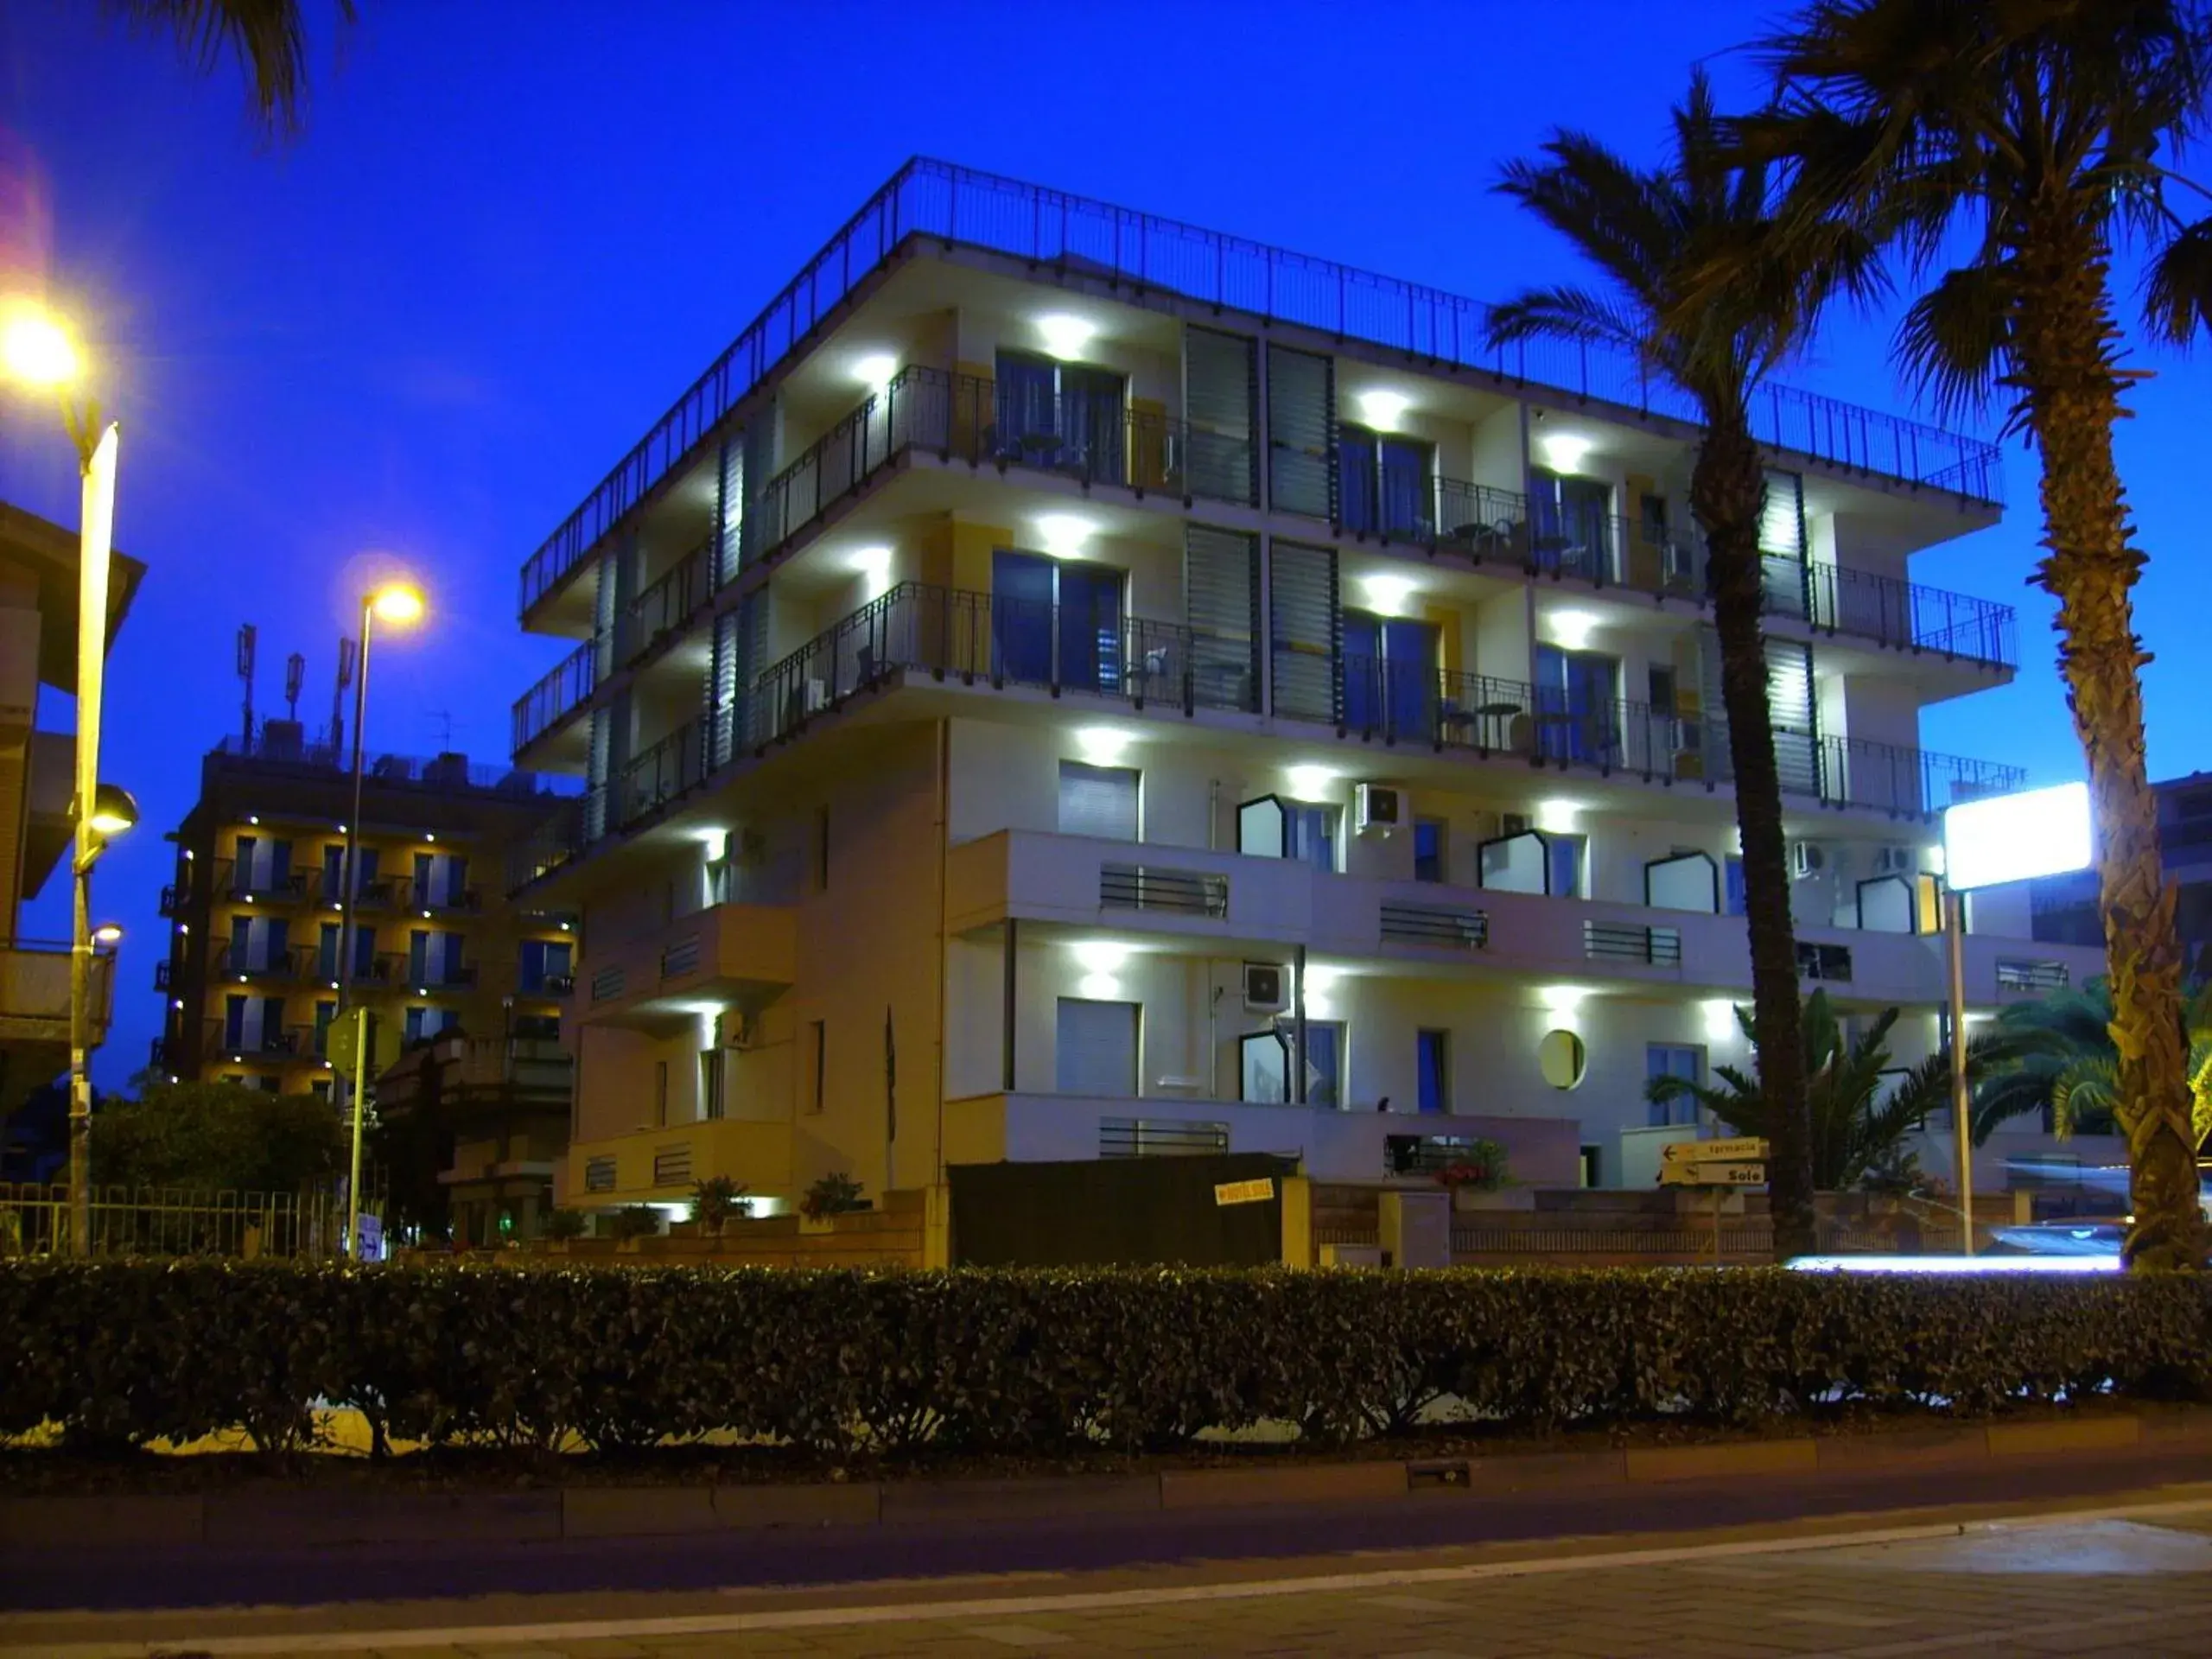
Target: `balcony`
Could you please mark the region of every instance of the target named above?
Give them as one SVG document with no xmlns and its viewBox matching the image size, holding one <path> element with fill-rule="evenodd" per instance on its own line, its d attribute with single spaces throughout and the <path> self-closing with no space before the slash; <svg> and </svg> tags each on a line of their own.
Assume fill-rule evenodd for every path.
<svg viewBox="0 0 2212 1659">
<path fill-rule="evenodd" d="M 715 592 L 713 563 L 715 543 L 711 538 L 689 552 L 645 588 L 615 619 L 612 643 L 612 664 L 615 671 L 626 668 L 675 639 L 703 610 Z"/>
<path fill-rule="evenodd" d="M 793 1185 L 792 1126 L 787 1122 L 725 1118 L 572 1143 L 569 1148 L 563 1195 L 565 1204 L 594 1208 L 645 1202 L 679 1203 L 689 1198 L 695 1183 L 723 1174 L 757 1193 L 778 1193 Z"/>
<path fill-rule="evenodd" d="M 424 880 L 410 882 L 408 890 L 408 905 L 420 913 L 429 915 L 468 915 L 480 912 L 482 904 L 482 890 L 474 887 L 455 888 L 449 884 Z"/>
<path fill-rule="evenodd" d="M 663 1032 L 695 1018 L 699 1002 L 748 997 L 786 987 L 796 982 L 798 949 L 798 909 L 792 904 L 735 902 L 719 904 L 676 921 L 660 933 L 598 950 L 581 970 L 578 1016 L 585 1020 Z"/>
<path fill-rule="evenodd" d="M 1332 1109 L 1174 1097 L 1114 1098 L 1047 1094 L 997 1093 L 950 1101 L 945 1105 L 945 1161 L 950 1164 L 1069 1160 L 1217 1152 L 1265 1153 L 1299 1158 L 1306 1173 L 1320 1179 L 1379 1180 L 1393 1173 L 1393 1143 L 1412 1134 L 1496 1140 L 1506 1145 L 1516 1178 L 1533 1185 L 1574 1185 L 1579 1182 L 1579 1126 L 1573 1117 L 1505 1117 Z"/>
<path fill-rule="evenodd" d="M 1694 423 L 1696 410 L 1634 359 L 1584 345 L 1539 343 L 1497 350 L 1487 346 L 1488 306 L 1472 300 L 994 175 L 921 157 L 905 165 L 863 206 L 522 566 L 518 602 L 525 615 L 582 565 L 608 533 L 701 453 L 741 402 L 795 356 L 813 347 L 824 317 L 878 273 L 896 250 L 917 238 L 980 248 L 1039 265 L 1077 264 L 1088 274 L 1232 312 L 1243 312 L 1446 365 Z M 1980 503 L 2001 500 L 2002 459 L 1993 444 L 1777 385 L 1756 394 L 1749 411 L 1755 435 L 1769 448 Z"/>
<path fill-rule="evenodd" d="M 559 725 L 588 700 L 598 683 L 599 642 L 587 639 L 514 702 L 511 718 L 511 753 L 519 755 L 535 739 Z"/>
</svg>

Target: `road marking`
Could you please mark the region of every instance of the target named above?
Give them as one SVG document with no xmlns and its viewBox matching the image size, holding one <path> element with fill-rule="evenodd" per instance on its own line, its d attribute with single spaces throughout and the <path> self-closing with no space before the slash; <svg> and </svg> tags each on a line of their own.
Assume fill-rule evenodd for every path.
<svg viewBox="0 0 2212 1659">
<path fill-rule="evenodd" d="M 1039 1627 L 1017 1624 L 970 1626 L 967 1633 L 971 1636 L 1009 1647 L 1029 1649 L 1065 1645 L 1070 1640 L 1068 1637 Z"/>
<path fill-rule="evenodd" d="M 1475 1611 L 1468 1606 L 1439 1599 L 1415 1595 L 1397 1595 L 1364 1598 L 1366 1605 L 1382 1608 L 1417 1612 L 1461 1615 Z"/>
<path fill-rule="evenodd" d="M 1144 1609 L 1306 1595 L 1392 1591 L 1408 1587 L 1743 1558 L 1808 1554 L 1855 1546 L 1920 1541 L 2003 1529 L 2075 1525 L 2091 1521 L 2212 1515 L 2212 1498 L 2007 1516 L 1974 1522 L 1930 1522 L 1833 1534 L 1670 1546 L 1465 1564 L 1132 1590 L 631 1618 L 240 1636 L 173 1637 L 156 1641 L 41 1643 L 35 1649 L 0 1643 L 0 1653 L 37 1652 L 47 1659 L 156 1659 L 182 1649 L 215 1659 L 226 1656 L 389 1651 L 497 1643 L 526 1645 L 992 1619 L 1016 1616 Z M 1935 1651 L 1974 1639 L 2001 1639 L 2020 1632 L 2010 1629 L 1852 1650 L 1867 1656 Z M 2140 1611 L 2076 1622 L 2070 1628 L 2107 1628 L 2144 1621 Z"/>
</svg>

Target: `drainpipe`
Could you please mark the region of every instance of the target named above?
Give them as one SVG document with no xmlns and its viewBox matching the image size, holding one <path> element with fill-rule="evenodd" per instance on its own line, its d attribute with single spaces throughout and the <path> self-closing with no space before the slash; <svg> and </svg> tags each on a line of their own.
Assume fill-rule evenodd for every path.
<svg viewBox="0 0 2212 1659">
<path fill-rule="evenodd" d="M 1301 1106 L 1307 1104 L 1307 1031 L 1306 1008 L 1306 947 L 1302 943 L 1295 946 L 1294 963 L 1294 1030 L 1293 1060 L 1295 1082 L 1290 1096 L 1294 1103 Z"/>
</svg>

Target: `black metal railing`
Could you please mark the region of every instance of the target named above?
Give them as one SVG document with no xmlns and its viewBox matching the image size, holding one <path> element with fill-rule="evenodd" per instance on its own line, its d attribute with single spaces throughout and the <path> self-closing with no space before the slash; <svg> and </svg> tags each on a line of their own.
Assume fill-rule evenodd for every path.
<svg viewBox="0 0 2212 1659">
<path fill-rule="evenodd" d="M 1460 366 L 1694 422 L 1692 403 L 1634 357 L 1583 344 L 1535 341 L 1503 348 L 1489 345 L 1489 307 L 1477 301 L 933 159 L 916 158 L 899 169 L 845 225 L 523 565 L 519 586 L 524 612 L 568 576 L 612 529 L 717 435 L 718 425 L 771 372 L 812 344 L 820 321 L 909 238 L 926 236 L 1085 272 Z M 1756 392 L 1748 409 L 1755 436 L 1769 447 L 1992 503 L 2002 500 L 2002 456 L 1992 443 L 1776 385 Z"/>
<path fill-rule="evenodd" d="M 173 917 L 180 913 L 189 903 L 189 887 L 173 884 L 163 886 L 161 891 L 157 913 L 165 918 Z"/>
<path fill-rule="evenodd" d="M 1802 617 L 1819 629 L 1872 639 L 1887 645 L 2008 667 L 2018 666 L 2017 612 L 2009 606 L 1846 566 L 1769 558 L 1767 594 L 1770 609 Z"/>
<path fill-rule="evenodd" d="M 2070 984 L 2070 967 L 2063 961 L 1999 959 L 1995 965 L 1996 983 L 1999 989 L 2037 993 L 2065 988 Z"/>
<path fill-rule="evenodd" d="M 509 795 L 558 795 L 580 788 L 579 780 L 563 775 L 535 773 L 503 765 L 469 763 L 464 754 L 450 753 L 427 759 L 391 754 L 368 756 L 364 772 L 377 785 L 417 787 L 431 791 L 469 789 Z M 343 774 L 350 772 L 351 753 L 333 745 L 268 740 L 260 735 L 249 743 L 234 735 L 224 738 L 211 753 L 270 766 L 271 769 Z"/>
<path fill-rule="evenodd" d="M 1637 962 L 1656 966 L 1678 967 L 1683 959 L 1681 931 L 1667 926 L 1611 924 L 1591 919 L 1584 922 L 1584 946 L 1586 957 L 1597 960 Z"/>
<path fill-rule="evenodd" d="M 409 959 L 405 982 L 422 990 L 455 990 L 474 988 L 479 982 L 479 968 L 474 963 L 448 963 L 438 965 Z"/>
<path fill-rule="evenodd" d="M 1379 907 L 1379 933 L 1384 942 L 1467 950 L 1482 950 L 1488 943 L 1489 919 L 1485 912 L 1455 907 L 1385 902 Z"/>
<path fill-rule="evenodd" d="M 1230 1129 L 1225 1123 L 1166 1119 L 1101 1118 L 1099 1125 L 1098 1155 L 1103 1159 L 1205 1155 L 1224 1153 L 1230 1149 Z"/>
<path fill-rule="evenodd" d="M 1101 867 L 1099 897 L 1100 908 L 1165 912 L 1223 918 L 1228 914 L 1229 882 L 1226 875 L 1156 867 L 1109 863 Z"/>
<path fill-rule="evenodd" d="M 715 538 L 710 536 L 645 588 L 614 620 L 612 661 L 617 669 L 626 666 L 673 639 L 703 610 L 713 596 Z"/>
<path fill-rule="evenodd" d="M 598 682 L 597 664 L 600 648 L 597 640 L 585 640 L 514 702 L 511 718 L 512 751 L 518 753 L 538 736 L 555 727 L 588 700 Z"/>
<path fill-rule="evenodd" d="M 1802 979 L 1816 982 L 1849 983 L 1853 978 L 1853 957 L 1850 946 L 1800 940 L 1796 946 L 1799 973 Z"/>
<path fill-rule="evenodd" d="M 416 910 L 435 912 L 472 913 L 480 910 L 482 902 L 481 890 L 473 885 L 456 891 L 448 883 L 429 879 L 414 880 L 410 887 L 410 905 Z"/>
<path fill-rule="evenodd" d="M 175 963 L 173 958 L 165 958 L 156 963 L 154 977 L 154 988 L 157 991 L 168 991 L 172 988 Z"/>
</svg>

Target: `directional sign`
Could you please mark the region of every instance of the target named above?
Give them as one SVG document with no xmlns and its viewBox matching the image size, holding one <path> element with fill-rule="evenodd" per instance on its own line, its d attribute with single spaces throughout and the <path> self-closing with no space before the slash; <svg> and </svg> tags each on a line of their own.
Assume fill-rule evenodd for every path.
<svg viewBox="0 0 2212 1659">
<path fill-rule="evenodd" d="M 1272 1200 L 1276 1196 L 1273 1178 L 1261 1178 L 1237 1182 L 1217 1184 L 1214 1190 L 1217 1206 Z"/>
<path fill-rule="evenodd" d="M 1701 1162 L 1693 1164 L 1675 1163 L 1665 1165 L 1661 1171 L 1661 1184 L 1704 1186 L 1759 1185 L 1767 1184 L 1767 1173 L 1764 1163 L 1748 1162 Z"/>
<path fill-rule="evenodd" d="M 1668 1164 L 1733 1161 L 1763 1161 L 1770 1155 L 1768 1141 L 1757 1137 L 1739 1137 L 1729 1139 L 1674 1141 L 1662 1147 L 1662 1161 Z"/>
</svg>

